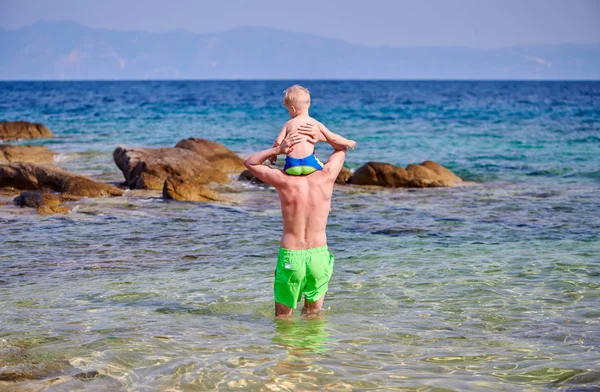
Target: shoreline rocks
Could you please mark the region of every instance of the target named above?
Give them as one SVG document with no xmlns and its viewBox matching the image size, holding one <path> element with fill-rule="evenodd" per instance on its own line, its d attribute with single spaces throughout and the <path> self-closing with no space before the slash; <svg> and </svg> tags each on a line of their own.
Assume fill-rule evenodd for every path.
<svg viewBox="0 0 600 392">
<path fill-rule="evenodd" d="M 348 169 L 346 167 L 342 167 L 342 168 L 336 179 L 335 183 L 338 184 L 346 184 L 350 183 L 352 176 L 353 178 L 353 173 Z"/>
<path fill-rule="evenodd" d="M 21 207 L 25 207 L 36 208 L 38 214 L 43 215 L 62 213 L 67 213 L 71 209 L 61 206 L 62 199 L 59 195 L 36 191 L 24 191 L 13 200 L 14 204 Z"/>
<path fill-rule="evenodd" d="M 46 165 L 30 163 L 12 163 L 0 165 L 0 188 L 5 187 L 10 187 L 22 190 L 49 190 L 61 193 L 67 193 L 75 196 L 88 197 L 119 196 L 123 194 L 123 191 L 115 186 L 94 181 L 84 176 L 73 173 L 52 165 Z"/>
<path fill-rule="evenodd" d="M 202 181 L 196 181 L 175 176 L 170 176 L 165 180 L 162 192 L 163 198 L 169 200 L 169 199 L 183 201 L 209 202 L 218 201 L 225 201 L 225 199 L 217 192 L 206 187 Z"/>
<path fill-rule="evenodd" d="M 24 121 L 15 121 L 11 122 L 5 121 L 0 123 L 0 140 L 34 139 L 41 138 L 47 138 L 54 137 L 54 134 L 44 125 L 37 123 L 32 123 Z"/>
<path fill-rule="evenodd" d="M 175 176 L 184 180 L 188 179 L 205 183 L 213 182 L 220 183 L 227 183 L 231 180 L 226 174 L 211 165 L 209 161 L 193 151 L 181 148 L 131 148 L 120 146 L 113 151 L 114 161 L 124 175 L 127 186 L 131 189 L 142 189 L 163 190 L 165 182 L 169 176 Z"/>
<path fill-rule="evenodd" d="M 27 163 L 52 163 L 57 153 L 43 146 L 28 146 L 6 145 L 0 145 L 0 163 L 26 162 Z"/>
<path fill-rule="evenodd" d="M 413 164 L 409 165 L 405 168 L 387 163 L 375 162 L 369 162 L 357 169 L 349 182 L 354 185 L 363 185 L 378 186 L 396 188 L 400 187 L 409 188 L 442 187 L 452 187 L 463 181 L 448 169 L 432 161 L 426 161 L 420 164 Z"/>
<path fill-rule="evenodd" d="M 197 138 L 188 138 L 178 142 L 175 147 L 190 150 L 195 152 L 210 162 L 212 166 L 225 173 L 241 173 L 246 169 L 243 163 L 243 159 L 228 148 L 220 143 L 205 139 Z"/>
</svg>

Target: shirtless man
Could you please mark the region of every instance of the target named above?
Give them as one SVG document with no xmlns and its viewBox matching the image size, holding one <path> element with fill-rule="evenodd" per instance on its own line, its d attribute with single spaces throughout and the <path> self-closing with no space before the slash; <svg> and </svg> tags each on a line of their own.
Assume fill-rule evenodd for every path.
<svg viewBox="0 0 600 392">
<path fill-rule="evenodd" d="M 326 229 L 334 183 L 343 165 L 346 154 L 346 148 L 340 146 L 336 148 L 327 161 L 322 170 L 303 176 L 290 176 L 281 170 L 264 165 L 262 163 L 276 155 L 291 153 L 295 145 L 306 139 L 300 135 L 307 135 L 315 143 L 324 139 L 316 126 L 308 124 L 300 127 L 298 132 L 287 135 L 280 145 L 250 155 L 243 161 L 247 168 L 258 178 L 276 189 L 280 199 L 283 222 L 283 232 L 280 242 L 279 255 L 275 274 L 274 291 L 276 317 L 290 316 L 304 294 L 305 298 L 304 313 L 316 313 L 321 310 L 333 270 L 334 258 L 329 252 L 327 246 Z"/>
</svg>

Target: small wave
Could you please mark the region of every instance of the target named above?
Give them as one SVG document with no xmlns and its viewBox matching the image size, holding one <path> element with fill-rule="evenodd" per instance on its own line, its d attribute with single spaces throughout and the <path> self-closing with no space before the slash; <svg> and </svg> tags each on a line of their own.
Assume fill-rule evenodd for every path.
<svg viewBox="0 0 600 392">
<path fill-rule="evenodd" d="M 569 140 L 566 142 L 569 144 L 580 144 L 595 143 L 599 143 L 600 141 L 600 137 L 594 136 L 588 136 L 584 138 L 580 138 Z"/>
<path fill-rule="evenodd" d="M 571 170 L 566 168 L 555 168 L 557 169 L 540 170 L 529 172 L 526 174 L 529 176 L 540 176 L 553 177 L 560 176 L 568 174 Z"/>
<path fill-rule="evenodd" d="M 70 160 L 72 158 L 66 153 L 60 153 L 53 158 L 54 162 L 62 162 Z"/>
<path fill-rule="evenodd" d="M 575 173 L 574 176 L 586 178 L 599 179 L 600 179 L 600 171 L 591 171 L 587 172 L 583 172 Z"/>
<path fill-rule="evenodd" d="M 408 235 L 418 234 L 426 232 L 425 230 L 418 228 L 388 228 L 384 229 L 377 230 L 370 232 L 373 234 L 378 234 L 385 235 L 393 237 Z"/>
</svg>

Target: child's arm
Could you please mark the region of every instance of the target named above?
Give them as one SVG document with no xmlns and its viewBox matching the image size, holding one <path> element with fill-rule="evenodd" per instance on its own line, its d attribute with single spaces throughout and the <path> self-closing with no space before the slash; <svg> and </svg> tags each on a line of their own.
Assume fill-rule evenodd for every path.
<svg viewBox="0 0 600 392">
<path fill-rule="evenodd" d="M 356 145 L 355 141 L 347 139 L 339 135 L 332 132 L 328 129 L 322 123 L 318 122 L 319 130 L 327 140 L 328 143 L 335 149 L 349 148 L 354 149 Z"/>
<path fill-rule="evenodd" d="M 280 146 L 282 142 L 285 138 L 287 131 L 287 126 L 284 124 L 279 134 L 275 140 L 272 147 L 276 147 Z M 277 156 L 275 155 L 268 159 L 271 164 L 276 164 Z"/>
</svg>

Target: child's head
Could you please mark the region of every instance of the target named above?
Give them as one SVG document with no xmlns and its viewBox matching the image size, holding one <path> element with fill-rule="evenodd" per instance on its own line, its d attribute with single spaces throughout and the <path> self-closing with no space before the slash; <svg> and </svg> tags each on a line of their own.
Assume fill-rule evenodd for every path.
<svg viewBox="0 0 600 392">
<path fill-rule="evenodd" d="M 306 111 L 310 106 L 310 95 L 309 91 L 305 88 L 297 84 L 292 86 L 285 90 L 283 102 L 285 107 L 290 111 L 290 115 L 293 116 L 298 113 Z"/>
</svg>

